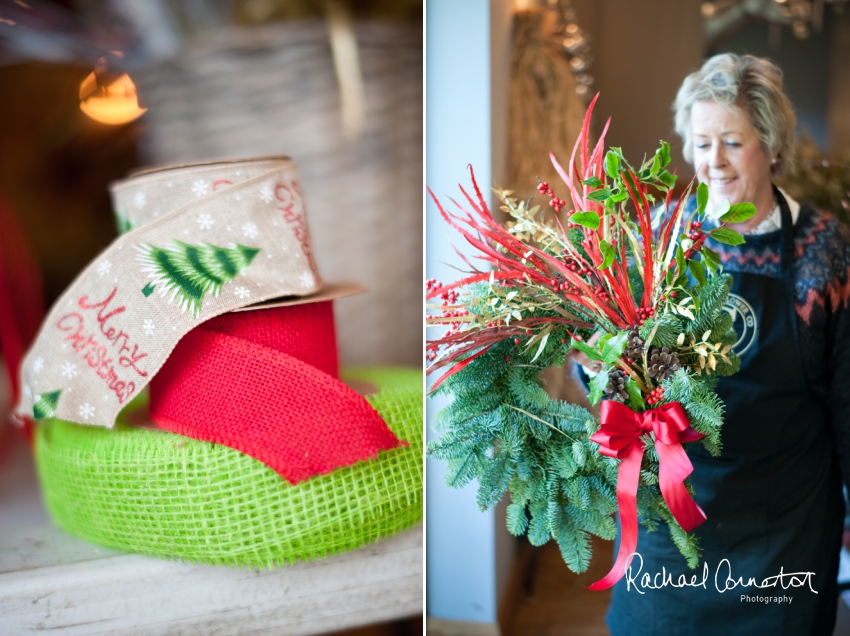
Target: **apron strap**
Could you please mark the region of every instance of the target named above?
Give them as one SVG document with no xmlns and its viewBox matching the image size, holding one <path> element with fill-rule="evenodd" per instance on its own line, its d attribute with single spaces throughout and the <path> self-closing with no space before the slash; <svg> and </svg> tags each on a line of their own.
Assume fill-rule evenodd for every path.
<svg viewBox="0 0 850 636">
<path fill-rule="evenodd" d="M 795 251 L 793 222 L 789 206 L 786 199 L 777 186 L 773 185 L 773 190 L 780 207 L 781 219 L 780 262 L 780 271 L 783 279 L 790 282 L 792 269 L 794 264 L 794 249 Z"/>
<path fill-rule="evenodd" d="M 799 335 L 796 310 L 794 301 L 796 294 L 796 273 L 794 233 L 793 222 L 788 203 L 785 197 L 775 185 L 773 187 L 775 195 L 780 207 L 781 217 L 780 256 L 780 274 L 787 287 L 788 299 L 787 307 L 789 324 L 794 340 L 797 344 L 799 354 L 801 360 L 803 355 Z M 805 378 L 806 385 L 812 390 L 808 378 Z"/>
</svg>

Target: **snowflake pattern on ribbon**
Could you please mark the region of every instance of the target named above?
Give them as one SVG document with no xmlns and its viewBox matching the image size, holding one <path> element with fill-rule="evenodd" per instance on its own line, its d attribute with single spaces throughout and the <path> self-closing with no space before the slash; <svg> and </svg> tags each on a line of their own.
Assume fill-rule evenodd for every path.
<svg viewBox="0 0 850 636">
<path fill-rule="evenodd" d="M 192 191 L 196 196 L 200 197 L 208 193 L 209 189 L 209 185 L 205 181 L 201 180 L 194 180 L 192 187 Z"/>
<path fill-rule="evenodd" d="M 258 235 L 258 229 L 256 224 L 250 222 L 242 225 L 243 236 L 252 239 L 256 238 Z"/>
<path fill-rule="evenodd" d="M 314 276 L 307 272 L 303 272 L 299 277 L 299 281 L 302 287 L 307 288 L 311 288 L 315 284 L 315 280 Z"/>
<path fill-rule="evenodd" d="M 207 230 L 211 229 L 214 224 L 212 217 L 208 214 L 200 214 L 196 220 L 201 230 Z"/>
</svg>

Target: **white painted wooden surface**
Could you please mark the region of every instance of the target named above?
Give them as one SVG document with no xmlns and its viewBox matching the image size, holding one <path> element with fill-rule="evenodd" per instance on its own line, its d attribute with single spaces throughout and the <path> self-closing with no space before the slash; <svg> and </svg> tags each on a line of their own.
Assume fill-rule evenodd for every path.
<svg viewBox="0 0 850 636">
<path fill-rule="evenodd" d="M 86 634 L 152 634 L 216 636 L 234 634 L 283 634 L 294 636 L 317 634 L 422 614 L 422 526 L 355 551 L 322 560 L 271 570 L 243 570 L 170 561 L 117 552 L 88 543 L 53 527 L 42 506 L 32 461 L 21 443 L 12 458 L 0 467 L 0 636 L 46 632 L 74 636 Z"/>
</svg>

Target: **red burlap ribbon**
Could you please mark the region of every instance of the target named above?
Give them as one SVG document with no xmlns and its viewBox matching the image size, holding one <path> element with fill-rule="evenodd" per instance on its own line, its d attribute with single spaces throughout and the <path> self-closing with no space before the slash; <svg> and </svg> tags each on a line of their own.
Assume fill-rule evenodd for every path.
<svg viewBox="0 0 850 636">
<path fill-rule="evenodd" d="M 692 471 L 693 467 L 682 446 L 683 442 L 698 440 L 704 436 L 692 429 L 680 403 L 673 402 L 638 414 L 621 403 L 609 400 L 602 403 L 600 413 L 601 429 L 590 437 L 600 445 L 599 452 L 605 455 L 621 459 L 618 470 L 617 495 L 621 524 L 621 541 L 616 561 L 606 577 L 587 587 L 592 590 L 608 589 L 619 581 L 625 574 L 629 556 L 636 550 L 638 525 L 636 497 L 645 445 L 640 436 L 651 431 L 655 432 L 655 447 L 659 457 L 659 482 L 662 495 L 675 519 L 684 530 L 689 532 L 706 520 L 706 515 L 690 496 L 684 485 L 684 481 Z"/>
<path fill-rule="evenodd" d="M 150 385 L 150 416 L 161 427 L 184 436 L 226 445 L 262 461 L 292 483 L 376 456 L 378 451 L 391 449 L 407 442 L 400 442 L 370 403 L 338 379 L 338 362 L 331 300 L 285 307 L 223 314 L 206 322 L 184 336 Z"/>
</svg>

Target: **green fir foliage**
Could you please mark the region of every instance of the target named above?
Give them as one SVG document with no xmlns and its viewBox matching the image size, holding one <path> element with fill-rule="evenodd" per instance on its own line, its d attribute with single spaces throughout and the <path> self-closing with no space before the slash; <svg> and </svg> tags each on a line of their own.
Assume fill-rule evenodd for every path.
<svg viewBox="0 0 850 636">
<path fill-rule="evenodd" d="M 442 433 L 438 441 L 429 444 L 429 453 L 447 461 L 446 482 L 456 488 L 478 480 L 478 505 L 483 509 L 492 508 L 509 492 L 511 502 L 507 510 L 507 529 L 514 535 L 527 535 L 530 542 L 539 546 L 554 538 L 568 567 L 576 573 L 587 570 L 591 558 L 590 535 L 613 541 L 616 535 L 616 488 L 618 460 L 600 454 L 597 445 L 588 438 L 600 427 L 593 415 L 582 407 L 548 397 L 539 375 L 545 365 L 529 363 L 534 353 L 505 340 L 449 378 L 435 392 L 452 395 L 454 400 L 437 414 L 435 429 Z M 672 538 L 690 564 L 698 554 L 695 540 L 677 526 L 666 507 L 658 487 L 658 459 L 649 437 L 638 494 L 638 507 L 641 523 L 653 530 L 662 521 L 671 526 Z M 718 448 L 722 408 L 717 397 L 681 370 L 670 382 L 670 390 L 683 402 L 695 429 L 709 434 L 707 448 Z M 559 358 L 560 338 L 550 338 L 540 358 Z"/>
<path fill-rule="evenodd" d="M 706 331 L 714 327 L 714 323 L 720 316 L 725 314 L 722 309 L 727 299 L 732 283 L 732 278 L 728 275 L 719 275 L 710 278 L 705 285 L 693 289 L 692 292 L 698 303 L 699 308 L 694 319 L 687 324 L 687 331 L 699 337 Z"/>
</svg>

